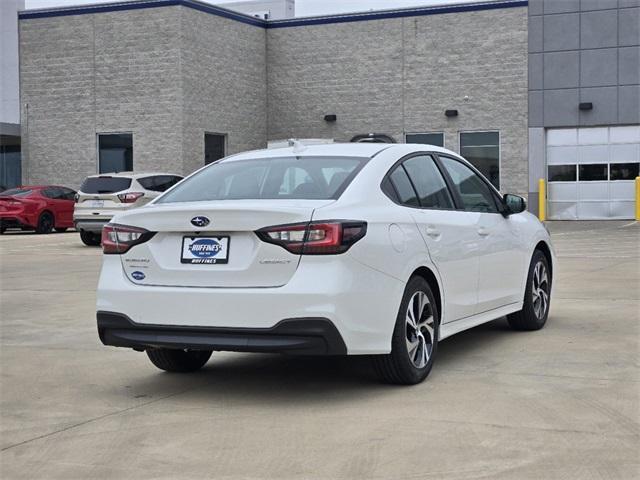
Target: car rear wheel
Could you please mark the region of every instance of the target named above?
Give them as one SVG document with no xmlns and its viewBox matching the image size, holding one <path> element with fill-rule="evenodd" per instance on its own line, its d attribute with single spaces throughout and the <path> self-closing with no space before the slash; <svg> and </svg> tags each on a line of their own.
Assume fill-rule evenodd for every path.
<svg viewBox="0 0 640 480">
<path fill-rule="evenodd" d="M 206 364 L 212 354 L 212 350 L 194 351 L 190 351 L 158 348 L 156 349 L 150 349 L 146 350 L 147 355 L 153 364 L 160 369 L 169 372 L 184 373 L 197 371 Z"/>
<path fill-rule="evenodd" d="M 392 349 L 390 354 L 373 356 L 374 366 L 381 380 L 388 383 L 411 385 L 422 382 L 428 375 L 432 367 L 437 350 L 437 341 L 439 329 L 438 322 L 439 318 L 438 311 L 434 296 L 428 283 L 422 277 L 414 277 L 408 283 L 401 303 L 392 337 Z"/>
<path fill-rule="evenodd" d="M 59 233 L 63 233 L 66 232 L 68 228 L 66 227 L 57 227 L 56 226 L 55 231 Z"/>
<path fill-rule="evenodd" d="M 99 246 L 101 242 L 101 238 L 100 234 L 83 230 L 80 230 L 80 237 L 83 243 L 88 246 Z"/>
<path fill-rule="evenodd" d="M 548 318 L 550 301 L 551 287 L 551 274 L 546 256 L 541 251 L 536 250 L 533 255 L 528 274 L 522 310 L 514 313 L 507 316 L 508 324 L 515 330 L 521 330 L 528 331 L 541 329 L 545 324 Z"/>
<path fill-rule="evenodd" d="M 54 218 L 52 214 L 48 212 L 43 212 L 39 217 L 36 229 L 36 233 L 41 234 L 46 234 L 50 233 L 53 229 L 54 225 Z"/>
</svg>

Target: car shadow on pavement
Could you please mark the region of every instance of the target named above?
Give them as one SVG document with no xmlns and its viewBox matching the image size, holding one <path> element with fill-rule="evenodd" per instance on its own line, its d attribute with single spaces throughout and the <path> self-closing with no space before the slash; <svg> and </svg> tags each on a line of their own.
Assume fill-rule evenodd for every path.
<svg viewBox="0 0 640 480">
<path fill-rule="evenodd" d="M 274 354 L 260 354 L 222 353 L 214 352 L 208 364 L 200 371 L 190 374 L 173 374 L 146 369 L 147 375 L 132 386 L 136 392 L 153 392 L 152 398 L 175 391 L 181 391 L 216 401 L 242 401 L 247 398 L 258 399 L 263 402 L 280 402 L 288 400 L 310 404 L 324 401 L 328 398 L 349 401 L 366 393 L 383 394 L 403 387 L 384 384 L 379 381 L 368 356 L 334 357 L 289 356 Z M 499 319 L 456 335 L 442 342 L 439 346 L 438 356 L 430 377 L 420 385 L 427 389 L 449 370 L 464 368 L 470 361 L 474 369 L 477 356 L 492 349 L 515 333 L 510 330 L 504 319 Z"/>
</svg>

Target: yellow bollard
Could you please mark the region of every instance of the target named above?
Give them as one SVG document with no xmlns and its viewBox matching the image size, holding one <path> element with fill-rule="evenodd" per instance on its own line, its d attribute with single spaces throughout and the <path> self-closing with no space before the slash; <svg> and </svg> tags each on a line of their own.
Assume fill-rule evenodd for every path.
<svg viewBox="0 0 640 480">
<path fill-rule="evenodd" d="M 539 217 L 540 221 L 546 221 L 546 187 L 545 180 L 541 178 L 539 181 Z M 639 184 L 636 178 L 636 196 L 638 193 L 637 189 Z"/>
<path fill-rule="evenodd" d="M 635 180 L 635 219 L 636 221 L 640 221 L 640 176 L 638 176 Z"/>
</svg>

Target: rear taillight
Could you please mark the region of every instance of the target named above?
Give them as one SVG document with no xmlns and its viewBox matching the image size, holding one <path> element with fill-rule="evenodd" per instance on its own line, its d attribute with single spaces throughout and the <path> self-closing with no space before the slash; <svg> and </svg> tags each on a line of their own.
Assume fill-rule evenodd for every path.
<svg viewBox="0 0 640 480">
<path fill-rule="evenodd" d="M 119 194 L 117 195 L 119 199 L 122 203 L 133 203 L 138 200 L 138 199 L 144 195 L 144 193 L 140 192 L 128 192 L 130 193 L 125 193 Z"/>
<path fill-rule="evenodd" d="M 366 222 L 355 221 L 330 220 L 332 221 L 317 221 L 309 223 L 289 224 L 263 228 L 255 232 L 260 239 L 268 243 L 279 245 L 292 253 L 310 255 L 337 254 L 346 252 L 352 245 L 365 236 L 367 227 Z"/>
<path fill-rule="evenodd" d="M 156 232 L 150 232 L 146 229 L 116 224 L 108 224 L 103 227 L 101 241 L 104 254 L 122 254 L 126 252 L 133 246 L 146 242 L 154 236 Z"/>
</svg>

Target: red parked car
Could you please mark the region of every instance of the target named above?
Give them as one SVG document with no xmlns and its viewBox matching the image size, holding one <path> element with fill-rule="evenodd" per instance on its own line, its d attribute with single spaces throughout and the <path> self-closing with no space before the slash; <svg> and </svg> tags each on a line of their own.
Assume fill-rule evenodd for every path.
<svg viewBox="0 0 640 480">
<path fill-rule="evenodd" d="M 49 233 L 54 229 L 58 232 L 63 232 L 68 228 L 73 227 L 73 214 L 76 192 L 69 188 L 58 186 L 23 186 L 0 192 L 0 233 L 4 233 L 7 228 L 19 228 L 23 230 L 34 230 L 38 233 Z"/>
</svg>

